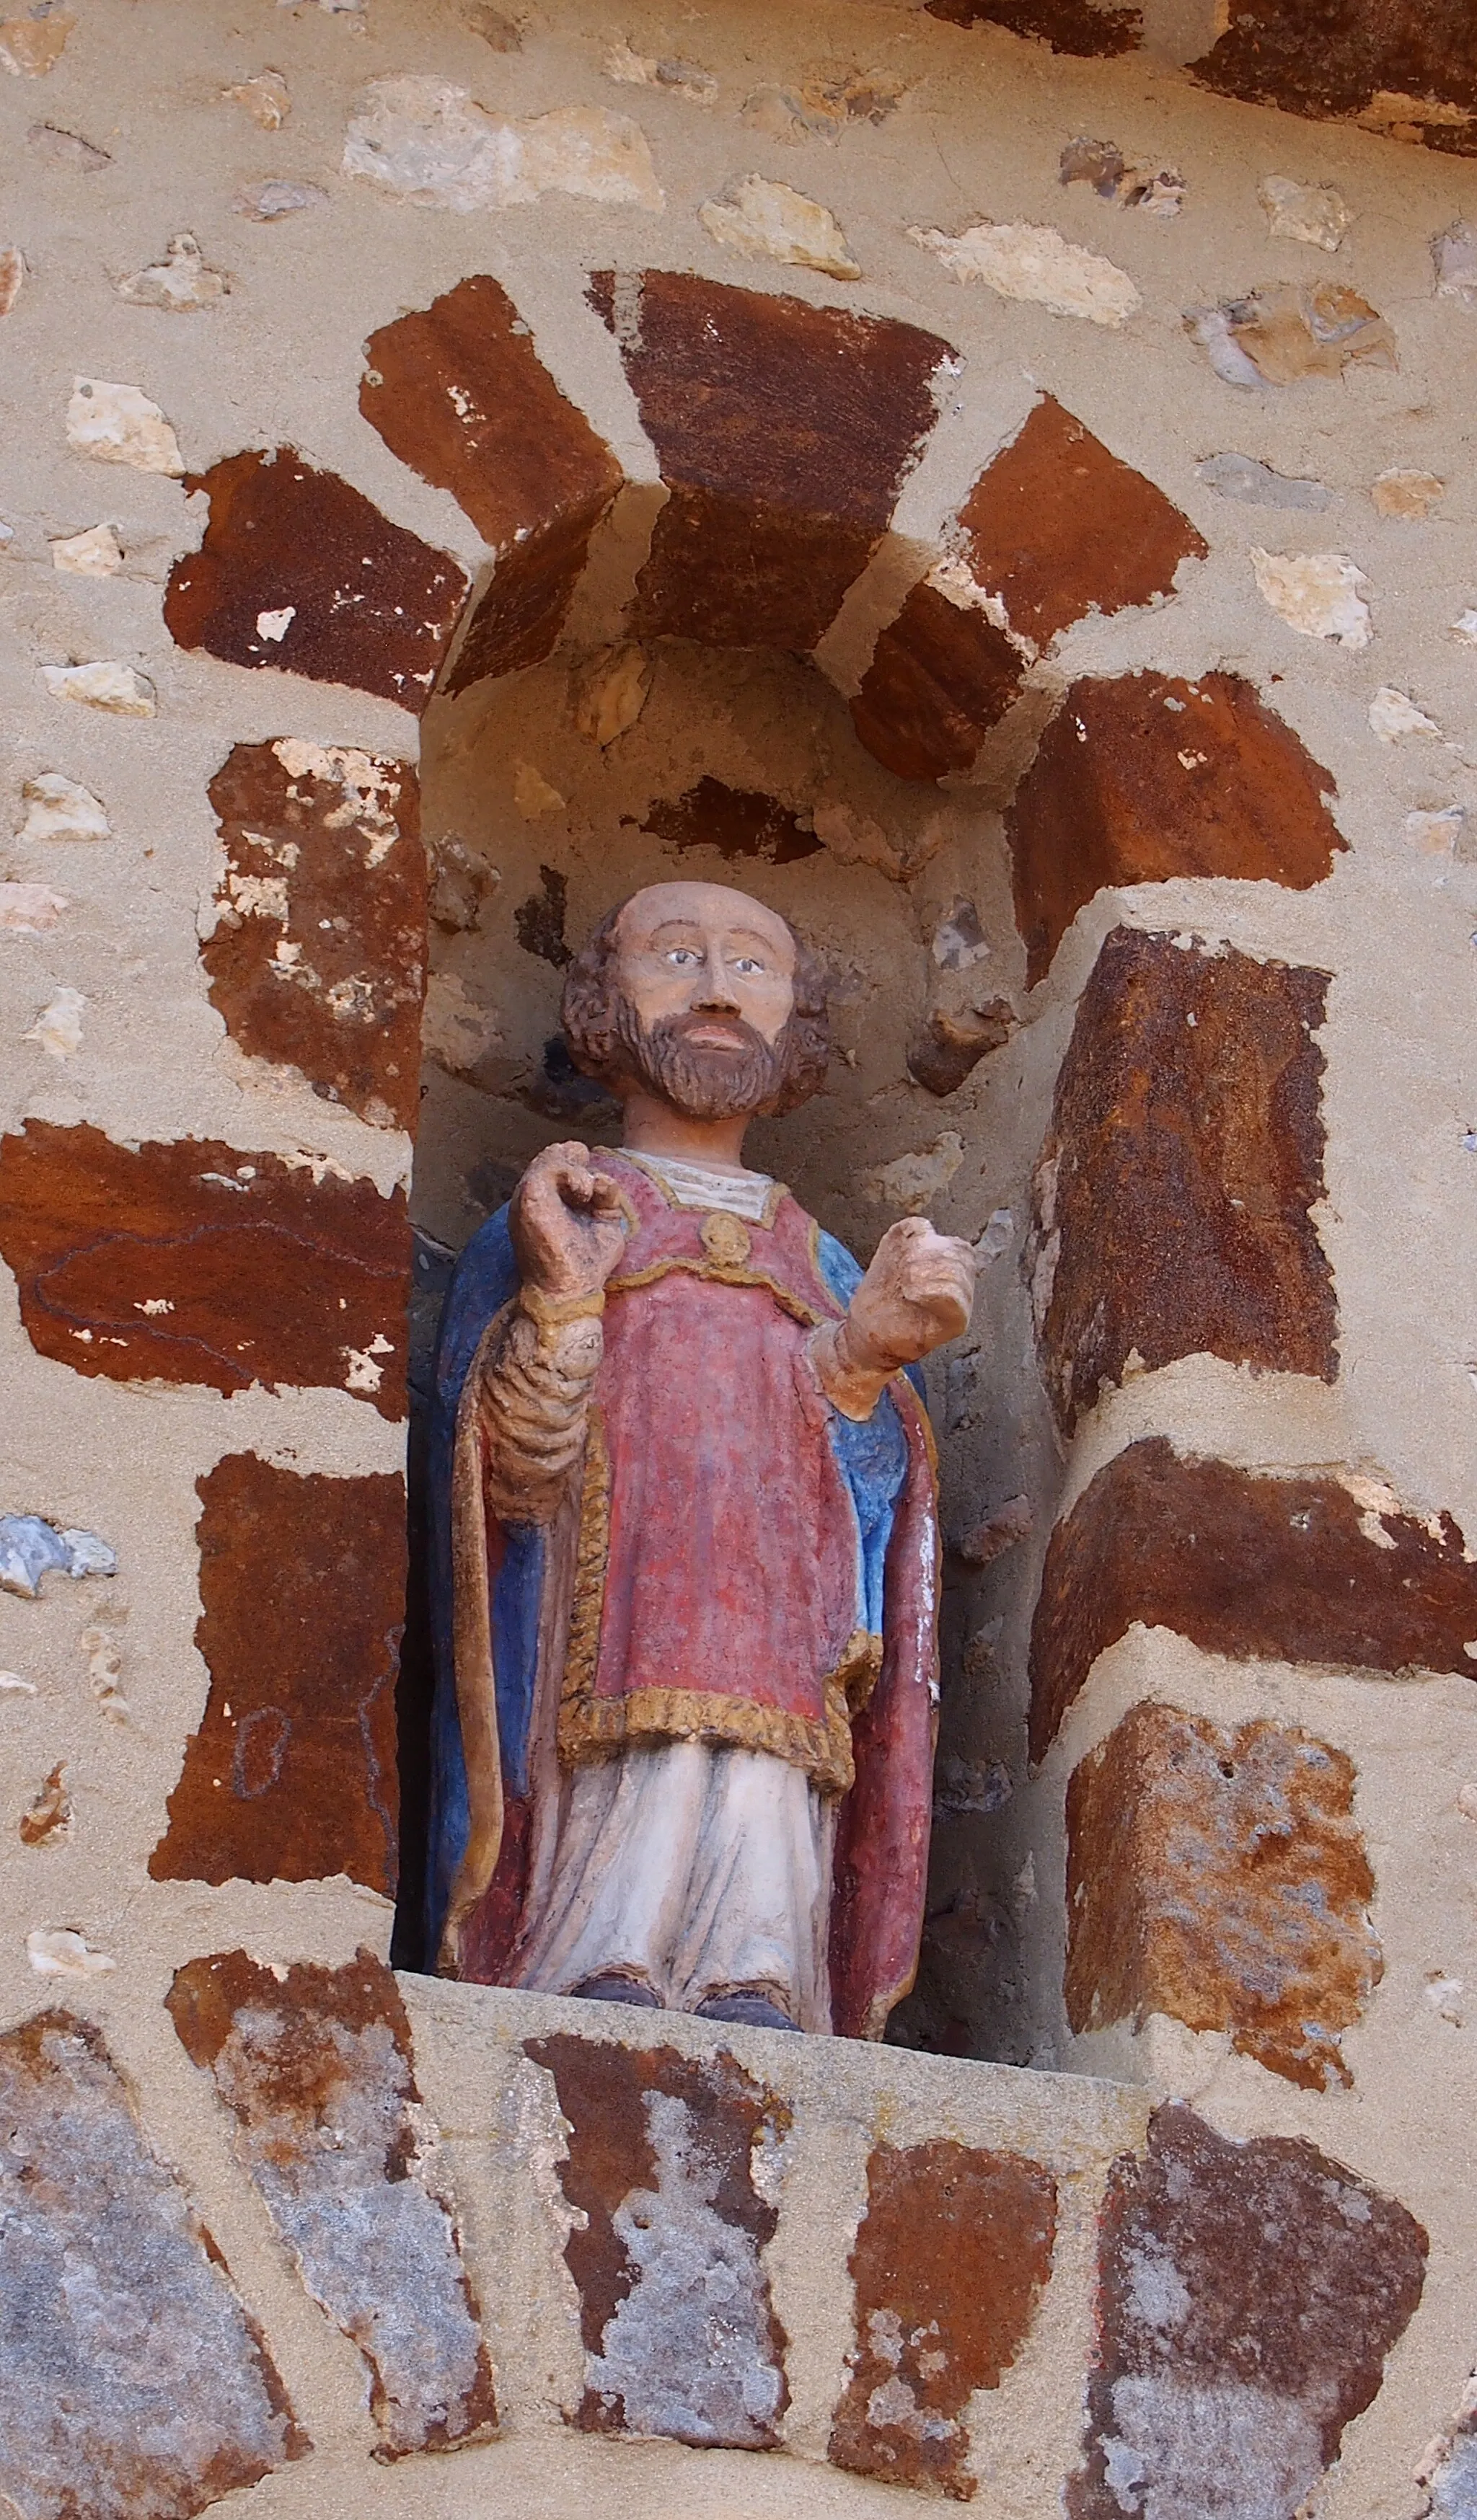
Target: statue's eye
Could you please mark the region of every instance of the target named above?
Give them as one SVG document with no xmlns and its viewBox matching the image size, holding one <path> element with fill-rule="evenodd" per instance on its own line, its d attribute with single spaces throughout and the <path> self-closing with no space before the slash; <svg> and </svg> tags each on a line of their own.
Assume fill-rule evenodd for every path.
<svg viewBox="0 0 1477 2520">
<path fill-rule="evenodd" d="M 736 958 L 734 968 L 742 974 L 746 976 L 763 973 L 765 968 L 760 959 L 745 956 Z"/>
<path fill-rule="evenodd" d="M 669 963 L 678 966 L 685 966 L 695 963 L 699 958 L 695 950 L 691 948 L 675 948 L 669 950 L 667 958 Z"/>
</svg>

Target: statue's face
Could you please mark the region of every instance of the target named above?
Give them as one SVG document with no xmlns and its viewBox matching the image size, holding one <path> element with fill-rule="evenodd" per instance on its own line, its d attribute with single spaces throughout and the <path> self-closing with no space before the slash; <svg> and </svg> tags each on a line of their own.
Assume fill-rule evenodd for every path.
<svg viewBox="0 0 1477 2520">
<path fill-rule="evenodd" d="M 777 1048 L 794 1009 L 795 940 L 784 920 L 745 894 L 716 884 L 673 882 L 647 887 L 626 903 L 618 929 L 615 979 L 622 1005 L 623 1028 L 642 1084 L 692 1116 L 717 1118 L 755 1111 L 773 1098 L 783 1074 L 783 1053 Z"/>
</svg>

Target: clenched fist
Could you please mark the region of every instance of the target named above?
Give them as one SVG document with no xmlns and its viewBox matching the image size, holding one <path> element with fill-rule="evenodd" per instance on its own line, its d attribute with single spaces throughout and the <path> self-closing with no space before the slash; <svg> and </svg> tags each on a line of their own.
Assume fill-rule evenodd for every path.
<svg viewBox="0 0 1477 2520">
<path fill-rule="evenodd" d="M 890 1375 L 965 1331 L 971 1315 L 977 1264 L 972 1246 L 958 1238 L 940 1236 L 926 1220 L 909 1218 L 895 1223 L 884 1236 L 842 1322 L 825 1324 L 812 1339 L 810 1354 L 823 1388 L 843 1415 L 858 1419 L 868 1417 Z"/>
<path fill-rule="evenodd" d="M 627 1225 L 620 1192 L 612 1180 L 592 1169 L 589 1148 L 573 1141 L 547 1147 L 527 1169 L 511 1202 L 509 1228 L 523 1282 L 553 1300 L 569 1300 L 603 1289 L 623 1249 Z"/>
</svg>

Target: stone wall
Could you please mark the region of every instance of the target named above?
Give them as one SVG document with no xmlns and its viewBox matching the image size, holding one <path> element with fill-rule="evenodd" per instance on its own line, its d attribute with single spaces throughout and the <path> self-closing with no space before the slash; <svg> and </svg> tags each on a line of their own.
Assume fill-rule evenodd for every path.
<svg viewBox="0 0 1477 2520">
<path fill-rule="evenodd" d="M 0 24 L 13 233 L 0 239 L 0 337 L 14 399 L 0 505 L 9 765 L 0 849 L 0 1335 L 7 1416 L 0 1532 L 4 2289 L 5 2494 L 26 2517 L 186 2514 L 242 2490 L 267 2509 L 509 2510 L 895 2510 L 900 2486 L 1014 2516 L 1468 2510 L 1477 2304 L 1467 2161 L 1476 1640 L 1471 989 L 1476 878 L 1473 175 L 1458 150 L 1285 114 L 1182 81 L 1154 48 L 1044 47 L 1035 12 L 727 5 L 688 23 L 411 0 L 147 13 L 82 0 Z M 414 1563 L 406 1660 L 405 1429 L 447 1260 L 541 1143 L 613 1125 L 552 1048 L 561 968 L 592 920 L 645 877 L 681 868 L 743 881 L 805 925 L 833 969 L 840 1049 L 827 1092 L 757 1149 L 864 1256 L 894 1215 L 925 1209 L 989 1260 L 976 1329 L 933 1373 L 949 1570 L 934 1873 L 920 1980 L 879 2051 L 638 2023 L 419 1979 L 412 1905 L 388 1973 L 398 1858 L 414 1872 L 424 1698 Z"/>
</svg>

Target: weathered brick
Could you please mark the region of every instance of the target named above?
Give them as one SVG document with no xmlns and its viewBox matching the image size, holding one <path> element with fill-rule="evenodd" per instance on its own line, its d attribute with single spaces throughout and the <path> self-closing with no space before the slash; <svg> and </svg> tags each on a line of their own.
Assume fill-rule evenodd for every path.
<svg viewBox="0 0 1477 2520">
<path fill-rule="evenodd" d="M 938 2140 L 905 2149 L 878 2146 L 868 2162 L 868 2197 L 850 2261 L 854 2296 L 854 2337 L 848 2384 L 833 2422 L 827 2456 L 840 2467 L 908 2485 L 931 2485 L 957 2498 L 972 2498 L 976 2485 L 965 2464 L 970 2447 L 964 2413 L 973 2391 L 995 2388 L 1022 2349 L 1051 2269 L 1056 2224 L 1056 2184 L 1046 2169 L 1023 2157 Z"/>
<path fill-rule="evenodd" d="M 1328 808 L 1335 783 L 1247 681 L 1228 673 L 1210 673 L 1194 682 L 1140 671 L 1113 679 L 1083 678 L 1071 686 L 1005 815 L 1006 835 L 1012 854 L 1016 922 L 1027 950 L 1029 983 L 1041 979 L 1077 912 L 1103 886 L 1209 876 L 1273 881 L 1300 890 L 1325 879 L 1345 843 Z"/>
<path fill-rule="evenodd" d="M 267 452 L 247 450 L 185 481 L 186 490 L 206 492 L 210 510 L 201 550 L 175 562 L 164 598 L 165 624 L 181 649 L 202 649 L 231 664 L 273 668 L 369 691 L 420 711 L 427 703 L 467 593 L 466 575 L 452 560 L 388 518 L 348 482 L 311 467 L 290 447 Z"/>
<path fill-rule="evenodd" d="M 1105 615 L 1173 596 L 1177 565 L 1186 559 L 1205 559 L 1209 546 L 1156 484 L 1117 457 L 1049 394 L 1036 403 L 1013 441 L 981 472 L 957 518 L 970 572 L 981 588 L 1002 602 L 1011 629 L 1044 648 L 1057 633 L 1094 609 Z"/>
<path fill-rule="evenodd" d="M 552 2072 L 561 2110 L 570 2124 L 569 2156 L 560 2173 L 566 2198 L 587 2219 L 568 2233 L 565 2256 L 579 2295 L 587 2388 L 577 2420 L 581 2429 L 665 2436 L 699 2447 L 772 2448 L 789 2395 L 784 2372 L 785 2333 L 774 2314 L 761 2253 L 776 2228 L 777 2214 L 754 2186 L 755 2142 L 780 2140 L 790 2122 L 788 2109 L 724 2052 L 698 2062 L 666 2048 L 642 2050 L 558 2034 L 527 2045 L 529 2058 Z"/>
<path fill-rule="evenodd" d="M 177 2179 L 154 2152 L 97 2029 L 61 2011 L 38 2014 L 0 2036 L 0 2500 L 23 2520 L 184 2520 L 308 2452 L 277 2373 L 209 2233 L 200 2225 Z"/>
<path fill-rule="evenodd" d="M 0 1142 L 0 1254 L 18 1278 L 22 1322 L 36 1351 L 89 1375 L 203 1384 L 227 1393 L 256 1385 L 331 1387 L 363 1395 L 390 1418 L 403 1416 L 408 1233 L 403 1192 L 383 1196 L 368 1180 L 346 1181 L 271 1154 L 195 1138 L 121 1148 L 89 1124 L 62 1125 L 34 1119 Z"/>
<path fill-rule="evenodd" d="M 1200 1352 L 1255 1367 L 1334 1378 L 1336 1312 L 1330 1271 L 1309 1212 L 1322 1194 L 1321 1054 L 1311 1037 L 1323 1016 L 1326 975 L 1236 953 L 1183 949 L 1171 936 L 1119 927 L 1104 942 L 1078 1010 L 1037 1183 L 1036 1307 L 1044 1381 L 1066 1432 L 1133 1357 L 1142 1369 Z"/>
<path fill-rule="evenodd" d="M 1119 7 L 1098 4 L 1098 0 L 924 0 L 929 13 L 955 25 L 995 24 L 1012 33 L 1045 40 L 1054 53 L 1093 58 L 1111 57 L 1135 49 L 1142 36 L 1141 14 L 1138 6 Z"/>
<path fill-rule="evenodd" d="M 1303 0 L 1229 0 L 1227 25 L 1207 55 L 1191 67 L 1194 76 L 1221 93 L 1320 118 L 1361 114 L 1381 92 L 1411 100 L 1408 136 L 1458 155 L 1477 155 L 1477 22 L 1466 0 L 1322 0 L 1314 22 Z M 1468 120 L 1440 119 L 1441 105 L 1465 111 Z M 1427 118 L 1420 111 L 1423 100 L 1438 109 Z"/>
<path fill-rule="evenodd" d="M 497 2420 L 492 2374 L 449 2206 L 434 2184 L 424 2150 L 409 2023 L 392 1974 L 363 1949 L 339 1968 L 298 1962 L 280 1973 L 239 1952 L 195 1959 L 176 1973 L 166 2002 L 178 2035 L 195 2064 L 212 2075 L 218 2095 L 238 2121 L 234 2146 L 311 2294 L 360 2349 L 369 2366 L 371 2407 L 384 2460 L 485 2438 Z"/>
<path fill-rule="evenodd" d="M 1427 2236 L 1408 2211 L 1302 2139 L 1224 2140 L 1182 2105 L 1156 2112 L 1146 2158 L 1123 2157 L 1112 2171 L 1100 2233 L 1097 2364 L 1089 2385 L 1085 2463 L 1066 2488 L 1070 2520 L 1292 2520 L 1337 2453 L 1343 2429 L 1376 2398 L 1386 2358 L 1412 2317 L 1422 2291 Z"/>
<path fill-rule="evenodd" d="M 936 420 L 932 382 L 950 345 L 909 325 L 735 288 L 672 271 L 593 275 L 590 298 L 621 343 L 623 359 L 671 495 L 657 518 L 649 560 L 640 574 L 631 623 L 633 636 L 674 635 L 725 646 L 773 646 L 802 652 L 813 648 L 888 525 L 901 482 Z"/>
<path fill-rule="evenodd" d="M 1375 1883 L 1353 1813 L 1356 1769 L 1342 1750 L 1265 1718 L 1228 1729 L 1173 1707 L 1146 1703 L 1134 1708 L 1074 1773 L 1069 1787 L 1067 2011 L 1075 2031 L 1163 2012 L 1197 2030 L 1229 2031 L 1233 2046 L 1294 2083 L 1315 2089 L 1352 2081 L 1338 2045 L 1340 2034 L 1360 2018 L 1383 1968 L 1367 1910 Z"/>
<path fill-rule="evenodd" d="M 149 1862 L 155 1879 L 317 1879 L 343 1874 L 388 1896 L 395 1887 L 397 1816 L 394 1689 L 405 1598 L 405 1497 L 400 1475 L 306 1476 L 241 1453 L 226 1457 L 199 1481 L 202 1613 L 194 1639 L 210 1674 L 208 1701 L 168 1804 L 168 1826 Z"/>
<path fill-rule="evenodd" d="M 1101 1468 L 1053 1533 L 1047 1553 L 1031 1643 L 1032 1757 L 1042 1758 L 1098 1655 L 1136 1622 L 1181 1633 L 1208 1653 L 1395 1672 L 1417 1669 L 1477 1674 L 1477 1567 L 1468 1561 L 1460 1529 L 1445 1514 L 1434 1532 L 1424 1519 L 1393 1509 L 1372 1513 L 1347 1486 L 1321 1470 L 1279 1475 L 1179 1457 L 1163 1437 L 1132 1443 Z"/>
<path fill-rule="evenodd" d="M 297 1066 L 317 1093 L 381 1125 L 412 1129 L 418 1108 L 421 1011 L 425 985 L 426 864 L 420 838 L 418 784 L 411 764 L 292 740 L 235 747 L 209 786 L 210 800 L 221 830 L 227 865 L 216 894 L 217 924 L 202 949 L 212 1000 L 233 1039 L 251 1056 Z"/>
<path fill-rule="evenodd" d="M 870 664 L 852 704 L 853 723 L 864 747 L 898 776 L 922 782 L 971 768 L 988 731 L 1002 718 L 1019 692 L 1025 660 L 1008 636 L 976 607 L 956 604 L 925 580 L 909 593 L 899 615 L 878 637 Z"/>
<path fill-rule="evenodd" d="M 400 317 L 370 337 L 359 409 L 402 461 L 456 499 L 497 555 L 491 583 L 481 600 L 448 681 L 450 691 L 541 660 L 554 649 L 585 560 L 592 531 L 610 506 L 623 477 L 618 460 L 541 364 L 512 300 L 494 279 L 485 273 L 464 280 L 426 309 Z"/>
<path fill-rule="evenodd" d="M 823 844 L 811 828 L 776 799 L 761 791 L 738 790 L 708 775 L 675 799 L 657 799 L 649 807 L 641 828 L 680 852 L 709 846 L 733 863 L 750 857 L 770 864 L 787 864 L 821 851 Z"/>
</svg>

